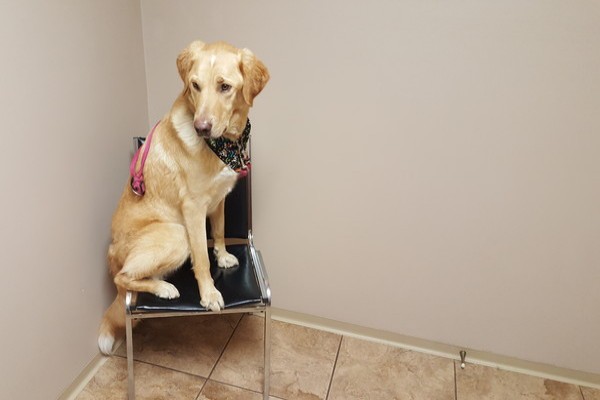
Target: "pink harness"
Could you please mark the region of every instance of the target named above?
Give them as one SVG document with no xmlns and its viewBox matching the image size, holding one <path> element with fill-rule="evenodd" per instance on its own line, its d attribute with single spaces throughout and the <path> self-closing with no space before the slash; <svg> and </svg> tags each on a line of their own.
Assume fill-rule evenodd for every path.
<svg viewBox="0 0 600 400">
<path fill-rule="evenodd" d="M 153 134 L 160 121 L 158 121 L 151 131 L 146 139 L 141 161 L 140 166 L 140 170 L 136 172 L 136 167 L 140 153 L 141 147 L 135 153 L 130 166 L 131 183 L 130 183 L 133 193 L 139 196 L 143 196 L 145 193 L 145 188 L 143 172 L 144 167 L 145 163 L 150 147 L 152 139 Z"/>
</svg>

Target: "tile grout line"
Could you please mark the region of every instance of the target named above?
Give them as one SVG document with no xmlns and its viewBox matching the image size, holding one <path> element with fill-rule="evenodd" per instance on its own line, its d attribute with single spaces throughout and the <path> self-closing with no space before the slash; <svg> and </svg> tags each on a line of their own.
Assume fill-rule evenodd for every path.
<svg viewBox="0 0 600 400">
<path fill-rule="evenodd" d="M 200 390 L 195 398 L 197 400 L 208 379 L 200 375 L 199 375 L 185 371 L 180 370 L 163 365 L 137 359 L 133 357 L 133 363 L 139 363 L 155 367 L 164 369 L 194 377 L 204 379 L 203 385 L 202 383 Z M 127 356 L 123 356 L 118 354 L 113 353 L 110 357 L 115 357 L 123 359 L 127 362 Z M 117 348 L 124 344 L 124 340 Z"/>
<path fill-rule="evenodd" d="M 217 360 L 206 378 L 199 391 L 195 398 L 195 400 L 201 400 L 200 397 L 201 396 L 204 389 L 209 381 L 209 378 L 221 357 L 233 335 L 243 316 L 236 322 L 236 323 L 232 330 L 232 332 L 228 340 L 221 351 Z"/>
<path fill-rule="evenodd" d="M 234 325 L 233 329 L 231 334 L 220 353 L 217 360 L 206 377 L 196 374 L 155 363 L 134 358 L 133 359 L 134 362 L 140 363 L 156 367 L 161 368 L 175 372 L 180 373 L 199 378 L 205 379 L 205 381 L 202 385 L 201 389 L 196 398 L 197 399 L 201 393 L 221 358 L 226 348 L 230 342 L 234 334 L 245 315 L 245 313 Z M 116 357 L 127 360 L 126 356 L 115 354 L 113 354 L 109 357 Z"/>
<path fill-rule="evenodd" d="M 262 397 L 263 393 L 262 392 L 251 389 L 233 384 L 214 379 L 210 379 L 212 380 L 210 381 L 221 385 L 235 388 L 261 395 Z M 280 400 L 284 400 L 286 399 L 269 394 L 269 397 L 273 397 L 275 399 Z"/>
<path fill-rule="evenodd" d="M 213 367 L 209 376 L 206 380 L 205 385 L 209 380 L 216 383 L 226 386 L 232 387 L 246 391 L 249 391 L 258 394 L 263 395 L 263 393 L 255 390 L 233 384 L 215 379 L 211 379 L 212 374 L 216 368 L 224 353 L 226 349 L 233 337 L 233 336 L 241 323 L 242 319 L 246 317 L 246 316 L 250 317 L 254 317 L 255 315 L 247 313 L 248 314 L 243 314 L 242 318 L 239 319 L 228 341 L 223 349 L 220 356 Z M 281 398 L 270 394 L 269 393 L 269 397 L 273 397 L 274 399 L 281 400 L 285 400 Z"/>
<path fill-rule="evenodd" d="M 242 316 L 237 322 L 230 336 L 224 346 L 212 368 L 207 377 L 207 381 L 209 380 L 221 359 L 222 359 L 224 353 L 231 341 L 242 320 L 246 317 L 246 314 L 243 314 Z"/>
<path fill-rule="evenodd" d="M 200 400 L 200 396 L 202 393 L 202 392 L 208 381 L 208 379 L 206 379 L 202 385 L 200 389 L 195 398 L 195 400 Z"/>
<path fill-rule="evenodd" d="M 178 373 L 184 374 L 193 377 L 208 380 L 208 378 L 186 371 L 181 370 L 166 366 L 146 361 L 134 359 L 134 362 L 167 370 Z M 119 357 L 121 356 L 116 356 Z"/>
<path fill-rule="evenodd" d="M 208 380 L 208 378 L 201 375 L 186 371 L 163 365 L 148 361 L 141 360 L 134 357 L 133 359 L 134 363 L 139 363 L 175 372 L 180 373 L 194 377 L 203 379 Z M 112 357 L 123 359 L 127 362 L 127 357 L 121 355 L 113 354 L 107 357 L 114 358 Z"/>
<path fill-rule="evenodd" d="M 382 344 L 430 355 L 453 360 L 460 360 L 457 356 L 459 351 L 464 349 L 455 346 L 409 336 L 397 333 L 380 330 L 343 322 L 308 314 L 272 307 L 273 319 L 281 321 L 343 335 Z M 471 349 L 470 364 L 500 369 L 545 379 L 591 388 L 600 389 L 600 381 L 596 373 L 578 371 L 536 362 L 524 360 L 504 355 L 500 355 L 480 350 Z"/>
<path fill-rule="evenodd" d="M 344 339 L 344 335 L 340 335 L 340 342 L 336 353 L 336 357 L 334 362 L 332 371 L 327 391 L 325 399 L 326 400 L 329 398 L 331 388 L 333 380 L 337 365 L 341 348 L 342 343 Z"/>
</svg>

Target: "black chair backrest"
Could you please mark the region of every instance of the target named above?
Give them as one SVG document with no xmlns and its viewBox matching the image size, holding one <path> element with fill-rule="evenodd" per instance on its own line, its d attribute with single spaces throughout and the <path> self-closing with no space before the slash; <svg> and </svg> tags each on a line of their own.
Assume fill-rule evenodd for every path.
<svg viewBox="0 0 600 400">
<path fill-rule="evenodd" d="M 249 171 L 247 176 L 239 178 L 234 188 L 227 196 L 225 200 L 225 238 L 232 238 L 247 239 L 249 230 L 251 230 L 251 208 L 250 183 L 251 179 Z M 210 223 L 207 218 L 207 237 L 211 238 L 210 229 Z"/>
<path fill-rule="evenodd" d="M 248 232 L 252 229 L 251 206 L 251 168 L 246 176 L 238 178 L 237 182 L 233 189 L 227 196 L 225 202 L 225 238 L 248 239 Z M 145 142 L 145 137 L 134 137 L 134 149 L 137 150 Z M 207 237 L 212 238 L 209 218 L 207 218 Z"/>
</svg>

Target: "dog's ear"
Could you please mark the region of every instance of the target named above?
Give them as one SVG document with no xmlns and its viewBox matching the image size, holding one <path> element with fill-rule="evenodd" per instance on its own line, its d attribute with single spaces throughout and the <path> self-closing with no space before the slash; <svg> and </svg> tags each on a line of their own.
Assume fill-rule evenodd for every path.
<svg viewBox="0 0 600 400">
<path fill-rule="evenodd" d="M 270 77 L 269 73 L 265 65 L 248 49 L 241 49 L 241 56 L 240 67 L 244 80 L 242 92 L 245 102 L 252 107 L 253 100 L 262 90 L 264 88 Z"/>
<path fill-rule="evenodd" d="M 186 83 L 186 77 L 193 64 L 195 55 L 206 45 L 201 41 L 194 41 L 186 48 L 181 52 L 177 58 L 177 65 L 178 71 L 182 80 Z"/>
</svg>

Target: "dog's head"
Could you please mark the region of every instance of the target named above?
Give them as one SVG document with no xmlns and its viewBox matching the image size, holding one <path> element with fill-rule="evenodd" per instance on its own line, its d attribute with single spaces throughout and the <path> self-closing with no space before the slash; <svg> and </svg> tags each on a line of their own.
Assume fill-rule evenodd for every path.
<svg viewBox="0 0 600 400">
<path fill-rule="evenodd" d="M 216 138 L 226 134 L 236 139 L 242 133 L 246 124 L 249 109 L 253 103 L 254 97 L 260 93 L 269 79 L 269 73 L 264 64 L 248 49 L 239 49 L 222 42 L 207 44 L 199 41 L 195 41 L 182 51 L 177 60 L 177 67 L 184 84 L 183 96 L 190 112 L 194 115 L 193 122 L 194 128 L 199 136 Z"/>
</svg>

